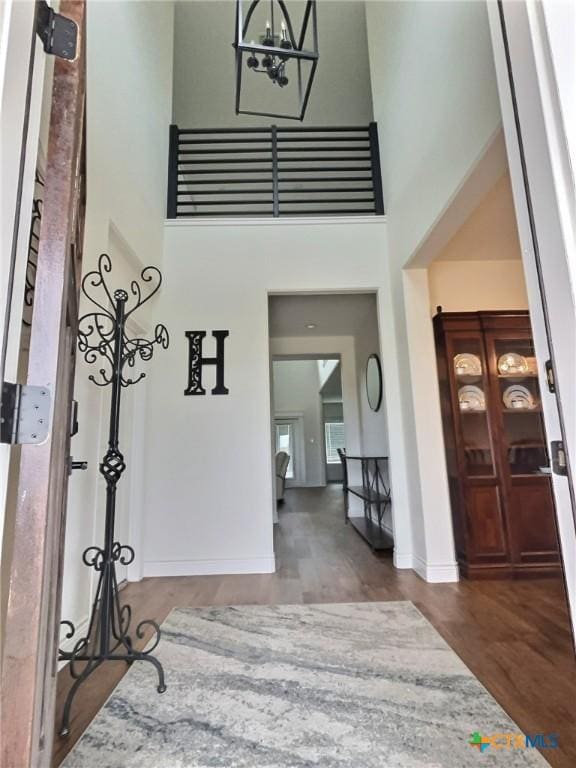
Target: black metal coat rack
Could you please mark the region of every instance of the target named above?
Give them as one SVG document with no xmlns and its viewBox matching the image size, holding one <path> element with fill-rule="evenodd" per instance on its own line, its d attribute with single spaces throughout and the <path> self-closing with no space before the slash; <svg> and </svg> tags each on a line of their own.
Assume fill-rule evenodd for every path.
<svg viewBox="0 0 576 768">
<path fill-rule="evenodd" d="M 145 377 L 145 373 L 138 371 L 130 373 L 138 361 L 150 361 L 156 344 L 166 349 L 169 343 L 168 331 L 163 324 L 156 325 L 153 339 L 131 338 L 126 334 L 126 322 L 130 316 L 157 293 L 162 282 L 161 272 L 155 267 L 145 267 L 141 273 L 141 282 L 131 281 L 130 294 L 121 288 L 111 292 L 105 278 L 113 270 L 110 257 L 103 253 L 99 259 L 97 269 L 86 274 L 82 282 L 82 292 L 98 309 L 80 318 L 78 346 L 88 364 L 105 363 L 96 376 L 90 374 L 89 379 L 99 386 L 111 386 L 110 418 L 108 448 L 99 468 L 106 482 L 106 505 L 104 547 L 92 546 L 83 551 L 82 560 L 86 565 L 95 569 L 99 576 L 86 634 L 78 640 L 70 652 L 60 650 L 58 659 L 70 662 L 69 669 L 74 681 L 66 698 L 60 735 L 68 735 L 72 702 L 81 684 L 105 661 L 147 661 L 156 668 L 159 679 L 157 689 L 160 694 L 166 690 L 162 665 L 152 653 L 160 641 L 160 627 L 151 619 L 140 621 L 135 629 L 136 636 L 142 640 L 146 628 L 152 627 L 155 637 L 152 646 L 143 651 L 135 651 L 129 631 L 132 615 L 131 605 L 120 603 L 115 563 L 129 565 L 136 557 L 133 548 L 114 540 L 117 484 L 127 466 L 119 447 L 119 430 L 121 395 L 122 389 L 137 383 Z M 76 631 L 71 621 L 62 621 L 68 629 L 66 639 L 72 638 Z M 78 664 L 83 662 L 84 666 L 80 670 Z"/>
</svg>

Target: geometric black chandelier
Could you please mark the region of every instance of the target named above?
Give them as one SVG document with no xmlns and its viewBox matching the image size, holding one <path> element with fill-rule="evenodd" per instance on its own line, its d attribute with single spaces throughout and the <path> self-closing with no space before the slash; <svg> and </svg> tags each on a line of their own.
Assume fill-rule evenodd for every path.
<svg viewBox="0 0 576 768">
<path fill-rule="evenodd" d="M 258 115 L 303 120 L 307 106 L 319 56 L 318 47 L 316 0 L 306 0 L 301 26 L 297 36 L 284 0 L 237 0 L 236 11 L 236 38 L 233 45 L 236 53 L 236 114 Z"/>
</svg>

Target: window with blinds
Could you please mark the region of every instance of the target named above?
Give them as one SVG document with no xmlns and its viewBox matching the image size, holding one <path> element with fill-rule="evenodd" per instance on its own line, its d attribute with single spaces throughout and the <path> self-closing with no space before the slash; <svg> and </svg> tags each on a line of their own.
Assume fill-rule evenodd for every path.
<svg viewBox="0 0 576 768">
<path fill-rule="evenodd" d="M 340 460 L 337 451 L 345 448 L 345 444 L 344 423 L 340 422 L 331 422 L 329 423 L 325 423 L 325 439 L 327 463 L 339 463 Z"/>
</svg>

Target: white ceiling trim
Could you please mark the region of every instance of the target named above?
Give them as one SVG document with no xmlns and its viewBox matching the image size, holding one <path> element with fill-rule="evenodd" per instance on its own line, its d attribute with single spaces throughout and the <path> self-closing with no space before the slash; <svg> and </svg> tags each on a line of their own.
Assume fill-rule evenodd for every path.
<svg viewBox="0 0 576 768">
<path fill-rule="evenodd" d="M 205 226 L 217 228 L 226 227 L 255 226 L 274 226 L 278 227 L 293 226 L 326 226 L 360 224 L 364 225 L 381 226 L 386 225 L 386 216 L 369 215 L 371 216 L 355 216 L 291 217 L 253 217 L 240 218 L 214 217 L 206 218 L 198 217 L 171 219 L 165 219 L 165 226 L 170 228 L 175 227 L 190 227 Z"/>
</svg>

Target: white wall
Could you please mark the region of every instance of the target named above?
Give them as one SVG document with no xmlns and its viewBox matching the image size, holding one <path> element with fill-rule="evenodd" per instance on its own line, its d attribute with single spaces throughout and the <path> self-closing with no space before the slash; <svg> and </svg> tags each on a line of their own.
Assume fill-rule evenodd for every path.
<svg viewBox="0 0 576 768">
<path fill-rule="evenodd" d="M 324 459 L 321 405 L 319 390 L 319 378 L 317 360 L 275 360 L 273 364 L 273 418 L 281 418 L 286 415 L 297 413 L 302 415 L 303 423 L 303 443 L 305 462 L 304 472 L 298 483 L 291 481 L 291 485 L 320 486 L 325 484 Z"/>
<path fill-rule="evenodd" d="M 478 311 L 528 309 L 528 302 L 522 260 L 472 261 L 446 261 L 438 260 L 433 263 L 429 270 L 430 311 L 432 316 L 436 314 L 436 309 L 439 304 L 445 312 Z"/>
<path fill-rule="evenodd" d="M 402 454 L 413 533 L 412 563 L 426 579 L 457 580 L 441 435 L 439 403 L 431 410 L 418 400 L 412 386 L 408 348 L 408 324 L 412 323 L 411 343 L 423 339 L 420 321 L 429 320 L 427 286 L 410 297 L 406 308 L 402 271 L 458 191 L 498 129 L 500 118 L 485 2 L 407 2 L 367 2 L 367 21 L 374 113 L 378 122 L 385 202 L 389 227 L 391 303 L 380 318 L 382 328 L 392 328 L 393 338 L 384 344 L 384 366 L 387 371 L 387 405 L 391 455 Z M 433 350 L 432 329 L 425 326 L 428 346 Z M 419 315 L 423 299 L 425 315 Z"/>
<path fill-rule="evenodd" d="M 528 299 L 509 173 L 505 172 L 486 193 L 439 252 L 429 268 L 430 303 L 432 315 L 436 314 L 436 307 L 440 305 L 447 311 L 528 309 Z M 454 203 L 443 218 L 448 218 L 455 207 Z"/>
<path fill-rule="evenodd" d="M 267 117 L 235 115 L 235 86 L 233 41 L 235 26 L 235 3 L 230 0 L 192 1 L 177 2 L 175 37 L 174 120 L 181 128 L 281 124 L 287 121 Z M 308 125 L 364 125 L 372 119 L 372 113 L 364 4 L 358 0 L 339 1 L 320 0 L 318 4 L 319 62 L 305 120 Z M 276 106 L 288 99 L 288 88 L 283 91 L 263 81 L 264 76 L 251 73 L 243 67 L 244 91 L 253 83 L 266 99 L 270 109 L 270 99 L 277 97 Z M 301 17 L 304 4 L 292 1 L 288 5 L 296 24 Z"/>
<path fill-rule="evenodd" d="M 377 313 L 375 303 L 373 311 L 368 313 L 362 325 L 354 335 L 356 363 L 356 375 L 359 400 L 362 455 L 369 456 L 389 456 L 389 446 L 385 402 L 385 394 L 378 411 L 373 411 L 368 402 L 366 387 L 366 367 L 369 356 L 376 353 L 382 362 L 380 350 Z M 391 510 L 387 509 L 382 523 L 393 537 L 393 527 Z M 383 377 L 385 380 L 385 373 L 383 369 Z"/>
<path fill-rule="evenodd" d="M 576 100 L 574 96 L 576 89 L 576 5 L 570 0 L 544 0 L 543 4 L 532 3 L 532 16 L 542 14 L 544 24 L 538 25 L 533 22 L 532 31 L 533 41 L 538 39 L 537 29 L 545 26 L 547 41 L 542 40 L 542 49 L 546 50 L 548 42 L 551 64 L 548 68 L 548 79 L 542 72 L 548 63 L 546 55 L 541 57 L 541 88 L 547 96 L 545 109 L 550 136 L 555 134 L 557 143 L 551 151 L 558 187 L 564 190 L 558 195 L 559 206 L 562 211 L 566 242 L 566 254 L 572 278 L 572 285 L 576 286 L 576 218 L 574 214 L 576 190 Z M 557 108 L 556 121 L 551 117 Z M 565 143 L 566 155 L 561 151 Z M 540 49 L 536 42 L 536 50 Z"/>
<path fill-rule="evenodd" d="M 573 184 L 576 165 L 576 101 L 573 96 L 576 91 L 576 5 L 570 0 L 544 0 L 542 7 L 550 48 L 565 133 L 571 159 L 572 177 Z"/>
<path fill-rule="evenodd" d="M 368 313 L 362 325 L 355 333 L 356 373 L 360 407 L 360 416 L 362 439 L 362 450 L 365 455 L 380 456 L 388 456 L 388 438 L 384 396 L 379 411 L 373 411 L 369 405 L 366 390 L 366 368 L 368 359 L 372 354 L 376 354 L 380 357 L 380 349 L 376 303 L 372 312 Z"/>
<path fill-rule="evenodd" d="M 162 364 L 151 367 L 147 417 L 148 430 L 156 439 L 147 446 L 145 497 L 145 575 L 163 575 L 270 571 L 274 569 L 272 534 L 272 484 L 270 430 L 270 354 L 295 354 L 289 339 L 282 339 L 270 350 L 268 335 L 268 297 L 269 293 L 370 291 L 379 290 L 380 302 L 386 301 L 386 222 L 373 217 L 365 220 L 293 220 L 194 222 L 179 221 L 166 223 L 164 266 L 166 283 L 156 311 L 169 328 L 172 340 L 170 349 L 163 356 Z M 187 380 L 187 350 L 185 330 L 229 329 L 230 335 L 226 341 L 226 384 L 230 391 L 229 396 L 183 396 Z M 338 353 L 334 337 L 325 337 L 326 349 L 310 349 L 310 353 Z M 400 547 L 406 546 L 406 529 L 400 524 L 395 536 Z M 406 515 L 399 496 L 397 509 L 401 522 Z M 356 387 L 356 376 L 352 368 L 352 387 Z M 268 246 L 269 240 L 276 244 L 272 253 Z M 359 438 L 350 448 L 360 449 Z M 210 352 L 210 337 L 206 339 L 206 350 Z M 344 391 L 347 380 L 343 370 Z"/>
<path fill-rule="evenodd" d="M 390 234 L 394 247 L 392 255 L 394 262 L 404 265 L 447 205 L 499 127 L 500 115 L 486 8 L 484 0 L 444 0 L 389 2 L 372 1 L 367 4 L 367 20 L 374 112 L 379 128 L 385 202 L 390 220 Z"/>
<path fill-rule="evenodd" d="M 161 263 L 163 243 L 163 222 L 165 209 L 168 127 L 171 117 L 173 6 L 170 2 L 109 2 L 88 4 L 87 28 L 87 201 L 83 272 L 93 269 L 100 252 L 109 252 L 114 264 L 112 279 L 114 287 L 129 287 L 129 281 L 138 276 L 144 265 Z M 80 562 L 83 548 L 102 543 L 105 483 L 97 471 L 107 440 L 109 388 L 100 389 L 87 380 L 88 374 L 95 372 L 79 356 L 75 392 L 79 405 L 79 434 L 71 440 L 74 458 L 89 461 L 87 472 L 75 472 L 70 479 L 66 537 L 62 616 L 82 626 L 87 616 L 94 573 Z M 143 436 L 133 440 L 132 432 L 141 426 L 130 419 L 130 414 L 141 412 L 146 386 L 146 380 L 133 389 L 124 390 L 121 448 L 128 462 L 128 468 L 121 481 L 121 503 L 118 510 L 120 530 L 131 527 L 128 543 L 141 555 L 136 523 L 125 520 L 131 513 L 125 506 L 138 506 L 132 488 L 137 488 L 138 454 L 132 448 L 142 444 Z M 150 319 L 156 312 L 145 307 L 139 317 L 145 331 L 150 333 Z M 131 578 L 138 578 L 138 567 L 132 569 Z M 81 306 L 85 312 L 91 311 L 88 302 Z M 145 367 L 162 363 L 155 359 Z"/>
</svg>

